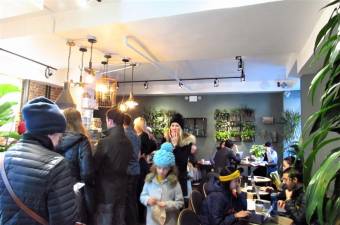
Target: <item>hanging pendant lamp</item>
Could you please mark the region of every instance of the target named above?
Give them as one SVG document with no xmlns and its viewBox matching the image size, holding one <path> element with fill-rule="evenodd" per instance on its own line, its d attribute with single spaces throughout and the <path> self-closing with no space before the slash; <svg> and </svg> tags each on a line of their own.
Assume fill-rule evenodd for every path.
<svg viewBox="0 0 340 225">
<path fill-rule="evenodd" d="M 105 55 L 106 61 L 102 61 L 102 62 L 104 69 L 104 74 L 101 78 L 97 80 L 96 85 L 96 98 L 98 106 L 99 107 L 106 108 L 110 108 L 116 105 L 117 82 L 116 80 L 111 78 L 107 75 L 109 60 L 111 57 L 111 55 Z"/>
<path fill-rule="evenodd" d="M 67 45 L 69 46 L 68 63 L 67 72 L 67 80 L 68 81 L 64 82 L 64 88 L 61 93 L 57 99 L 55 103 L 57 104 L 60 109 L 64 109 L 72 107 L 76 107 L 76 105 L 72 97 L 70 90 L 69 75 L 70 62 L 71 52 L 71 48 L 76 45 L 75 44 L 73 41 L 67 41 Z"/>
<path fill-rule="evenodd" d="M 130 64 L 132 68 L 132 77 L 131 90 L 129 95 L 129 99 L 124 103 L 127 105 L 128 109 L 134 109 L 137 105 L 138 107 L 138 102 L 135 101 L 133 95 L 133 80 L 134 72 L 134 68 L 136 65 L 136 63 L 132 63 Z"/>
<path fill-rule="evenodd" d="M 91 36 L 88 39 L 89 44 L 90 42 L 90 58 L 89 65 L 86 69 L 85 67 L 85 72 L 91 76 L 88 78 L 86 83 L 91 83 L 93 82 L 96 75 L 96 71 L 93 69 L 92 64 L 92 58 L 93 48 L 93 44 L 97 42 L 96 38 Z"/>
<path fill-rule="evenodd" d="M 118 107 L 121 112 L 126 112 L 128 109 L 128 107 L 125 101 L 124 100 L 124 95 L 123 93 L 122 99 L 118 106 Z M 125 57 L 121 60 L 124 62 L 124 74 L 123 81 L 125 82 L 126 66 L 126 65 L 130 60 L 129 58 Z"/>
</svg>

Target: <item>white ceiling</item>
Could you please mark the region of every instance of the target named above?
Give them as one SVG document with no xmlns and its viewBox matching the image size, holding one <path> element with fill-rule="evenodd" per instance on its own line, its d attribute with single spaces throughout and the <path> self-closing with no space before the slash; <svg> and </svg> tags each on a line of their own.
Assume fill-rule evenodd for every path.
<svg viewBox="0 0 340 225">
<path fill-rule="evenodd" d="M 315 24 L 320 16 L 320 9 L 327 1 L 315 0 L 294 0 L 276 1 L 239 7 L 213 5 L 208 2 L 220 3 L 225 1 L 199 1 L 200 7 L 195 6 L 195 1 L 148 1 L 144 0 L 108 1 L 104 4 L 90 0 L 87 9 L 82 8 L 79 0 L 66 1 L 46 0 L 44 4 L 48 10 L 35 10 L 37 15 L 46 14 L 53 18 L 53 31 L 33 33 L 28 30 L 25 34 L 15 35 L 17 31 L 9 32 L 4 30 L 3 35 L 0 34 L 0 46 L 46 63 L 61 69 L 67 66 L 67 52 L 66 39 L 76 39 L 77 46 L 88 45 L 86 38 L 89 34 L 96 36 L 98 42 L 95 46 L 94 59 L 96 67 L 100 70 L 100 62 L 104 59 L 103 54 L 109 52 L 113 54 L 112 64 L 109 69 L 120 67 L 122 57 L 127 56 L 140 63 L 136 70 L 136 80 L 153 79 L 230 76 L 237 75 L 235 56 L 242 55 L 245 62 L 246 79 L 250 82 L 286 80 L 287 64 L 291 57 L 299 52 L 310 35 Z M 132 36 L 143 45 L 143 50 L 134 40 L 128 41 L 144 54 L 155 59 L 164 70 L 149 64 L 147 60 L 126 46 L 125 42 L 126 36 Z M 8 17 L 0 21 L 0 32 L 2 23 L 22 23 L 21 18 L 34 18 L 34 11 L 15 17 Z M 140 11 L 140 16 L 131 15 L 131 19 L 127 17 L 130 5 L 132 14 L 136 13 L 131 9 L 139 4 L 147 2 L 144 12 Z M 71 66 L 77 68 L 80 63 L 80 55 L 77 48 L 72 56 Z M 162 5 L 169 7 L 173 4 L 174 9 L 167 13 Z M 117 79 L 122 80 L 122 73 L 113 74 Z M 258 3 L 260 2 L 247 0 L 242 3 Z M 164 17 L 159 16 L 160 9 L 164 10 Z M 10 0 L 0 0 L 0 7 L 4 6 L 3 1 L 7 2 Z M 107 14 L 110 9 L 120 13 Z M 38 22 L 33 30 L 40 30 Z M 183 4 L 177 15 L 175 8 L 180 9 Z M 84 59 L 88 60 L 88 53 Z M 154 16 L 152 12 L 155 6 Z M 0 57 L 6 57 L 1 53 Z M 149 51 L 148 55 L 145 50 Z"/>
</svg>

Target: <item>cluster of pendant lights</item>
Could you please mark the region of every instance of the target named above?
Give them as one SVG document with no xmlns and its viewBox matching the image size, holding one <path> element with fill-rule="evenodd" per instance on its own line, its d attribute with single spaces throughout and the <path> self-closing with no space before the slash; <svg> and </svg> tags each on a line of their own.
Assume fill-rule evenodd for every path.
<svg viewBox="0 0 340 225">
<path fill-rule="evenodd" d="M 95 87 L 96 95 L 96 101 L 99 107 L 106 108 L 110 108 L 116 105 L 116 100 L 118 85 L 116 80 L 109 77 L 108 74 L 108 66 L 111 55 L 107 54 L 104 56 L 106 60 L 102 62 L 104 69 L 103 75 L 96 81 L 96 89 Z M 73 82 L 74 85 L 77 85 L 83 89 L 87 84 L 93 83 L 96 76 L 96 72 L 92 64 L 92 58 L 93 44 L 97 42 L 95 37 L 89 37 L 88 41 L 90 44 L 90 57 L 89 66 L 84 68 L 83 64 L 84 57 L 84 53 L 88 51 L 86 47 L 80 47 L 79 51 L 81 52 L 81 64 L 79 82 Z M 68 61 L 67 76 L 67 80 L 64 84 L 64 88 L 62 92 L 56 101 L 56 103 L 60 108 L 64 109 L 70 107 L 75 107 L 76 105 L 72 97 L 70 90 L 69 72 L 70 66 L 71 48 L 76 44 L 72 41 L 68 41 L 67 44 L 69 47 Z M 127 63 L 130 63 L 130 67 L 132 68 L 132 79 L 131 88 L 128 99 L 125 101 L 124 95 L 118 106 L 121 111 L 125 112 L 136 107 L 139 104 L 134 100 L 133 93 L 133 77 L 134 69 L 136 65 L 135 63 L 131 63 L 129 58 L 123 58 L 122 60 L 124 63 L 124 81 L 125 77 Z M 84 80 L 83 75 L 83 71 L 87 72 L 87 76 Z"/>
</svg>

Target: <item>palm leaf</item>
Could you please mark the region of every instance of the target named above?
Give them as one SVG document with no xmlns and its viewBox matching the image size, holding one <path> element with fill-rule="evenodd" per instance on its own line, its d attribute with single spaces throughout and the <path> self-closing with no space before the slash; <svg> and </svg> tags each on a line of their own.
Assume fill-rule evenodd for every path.
<svg viewBox="0 0 340 225">
<path fill-rule="evenodd" d="M 309 88 L 309 95 L 311 95 L 312 100 L 312 104 L 314 104 L 314 100 L 315 92 L 317 88 L 320 84 L 322 80 L 326 77 L 330 70 L 330 66 L 328 65 L 326 65 L 323 69 L 319 71 L 315 77 L 313 79 Z"/>
<path fill-rule="evenodd" d="M 329 225 L 337 224 L 336 221 L 338 218 L 339 220 L 340 204 L 340 198 L 339 196 L 335 198 L 337 199 L 329 198 L 327 204 L 329 201 L 331 206 L 330 210 L 325 211 L 328 212 L 330 212 L 329 218 Z"/>
<path fill-rule="evenodd" d="M 306 207 L 307 205 L 306 212 L 306 218 L 308 223 L 310 223 L 312 217 L 317 209 L 318 220 L 323 224 L 323 211 L 325 194 L 328 189 L 330 183 L 335 177 L 340 169 L 340 163 L 339 159 L 340 155 L 340 151 L 338 151 L 340 148 L 338 148 L 333 150 L 337 151 L 327 157 L 327 158 L 313 176 L 306 190 L 306 200 L 307 198 Z"/>
<path fill-rule="evenodd" d="M 333 49 L 333 44 L 338 41 L 339 37 L 337 34 L 335 34 L 329 38 L 324 42 L 322 44 L 319 51 L 315 53 L 315 57 L 313 57 L 311 64 L 313 64 L 319 60 L 321 56 L 322 56 L 326 53 L 327 53 Z"/>
<path fill-rule="evenodd" d="M 10 84 L 0 84 L 0 97 L 4 96 L 6 94 L 10 93 L 19 92 L 20 90 L 17 86 Z"/>
<path fill-rule="evenodd" d="M 320 9 L 324 9 L 332 5 L 336 4 L 340 2 L 340 0 L 335 0 L 329 3 Z"/>
<path fill-rule="evenodd" d="M 329 30 L 336 26 L 337 20 L 337 16 L 333 16 L 335 17 L 331 17 L 329 20 L 323 27 L 318 34 L 315 42 L 314 48 L 314 52 L 316 52 L 316 50 L 321 40 L 322 40 Z M 334 12 L 335 12 L 335 8 L 332 14 L 332 16 Z"/>
<path fill-rule="evenodd" d="M 339 39 L 338 42 L 333 50 L 330 56 L 329 62 L 332 68 L 333 66 L 334 68 L 335 63 L 339 57 L 339 53 L 340 45 Z"/>
</svg>

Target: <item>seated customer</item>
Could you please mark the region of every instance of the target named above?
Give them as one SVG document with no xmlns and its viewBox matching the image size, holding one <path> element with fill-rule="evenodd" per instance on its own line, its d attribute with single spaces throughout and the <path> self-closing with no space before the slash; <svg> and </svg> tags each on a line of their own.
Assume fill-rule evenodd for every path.
<svg viewBox="0 0 340 225">
<path fill-rule="evenodd" d="M 278 202 L 278 206 L 285 209 L 287 216 L 294 220 L 294 223 L 298 225 L 302 225 L 306 224 L 305 211 L 306 207 L 305 204 L 302 175 L 300 171 L 293 169 L 295 168 L 290 167 L 283 172 L 283 176 L 282 178 L 283 182 L 286 186 L 285 193 L 286 201 L 280 200 Z"/>
<path fill-rule="evenodd" d="M 236 155 L 234 151 L 230 148 L 234 145 L 233 144 L 230 140 L 226 140 L 225 142 L 221 142 L 219 147 L 216 153 L 214 158 L 215 166 L 215 171 L 219 173 L 225 168 L 228 167 L 228 168 L 233 166 L 232 162 L 239 163 L 240 163 L 240 159 L 238 155 Z"/>
<path fill-rule="evenodd" d="M 236 170 L 232 172 L 226 169 L 223 169 L 219 177 L 219 178 L 212 176 L 209 181 L 207 187 L 207 196 L 202 203 L 201 212 L 199 213 L 199 217 L 202 225 L 229 225 L 238 223 L 238 219 L 246 217 L 250 214 L 246 211 L 247 207 L 246 194 L 241 192 L 240 187 L 240 170 Z"/>
</svg>

